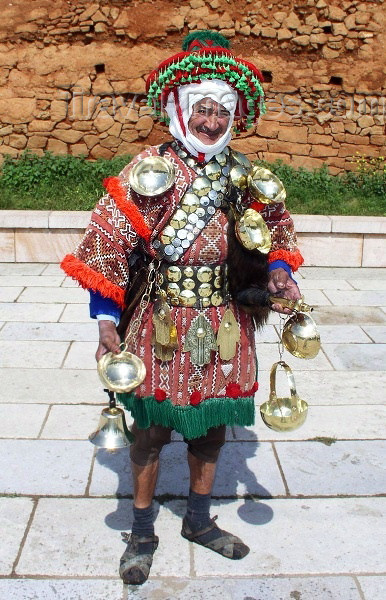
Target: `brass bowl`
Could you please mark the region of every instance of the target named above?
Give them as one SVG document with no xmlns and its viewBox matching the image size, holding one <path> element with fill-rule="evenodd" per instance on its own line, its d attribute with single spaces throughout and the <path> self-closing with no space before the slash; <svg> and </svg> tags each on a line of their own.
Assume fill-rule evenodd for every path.
<svg viewBox="0 0 386 600">
<path fill-rule="evenodd" d="M 268 401 L 264 403 L 260 406 L 260 414 L 265 424 L 271 429 L 279 432 L 283 432 L 295 430 L 305 422 L 308 411 L 308 404 L 303 400 L 298 397 L 295 399 L 291 397 L 283 397 L 279 398 L 275 397 L 271 397 Z"/>
<path fill-rule="evenodd" d="M 130 392 L 137 387 L 144 381 L 146 374 L 146 369 L 144 363 L 140 358 L 126 350 L 126 346 L 124 346 L 121 352 L 117 354 L 110 352 L 102 356 L 97 365 L 98 374 L 102 382 L 106 388 L 117 393 Z"/>
<path fill-rule="evenodd" d="M 145 158 L 136 164 L 131 171 L 129 177 L 129 181 L 130 185 L 134 191 L 141 195 L 148 197 L 161 195 L 169 189 L 173 184 L 175 180 L 175 169 L 172 163 L 163 157 L 159 156 L 153 156 Z"/>
<path fill-rule="evenodd" d="M 263 421 L 270 429 L 280 432 L 293 431 L 302 425 L 306 419 L 308 411 L 308 404 L 298 396 L 296 389 L 294 376 L 290 367 L 284 361 L 280 361 L 273 364 L 270 374 L 270 393 L 269 400 L 260 406 L 260 414 Z M 285 370 L 290 388 L 290 397 L 278 397 L 276 393 L 276 372 L 279 365 Z"/>
<path fill-rule="evenodd" d="M 308 359 L 314 358 L 318 353 L 321 347 L 320 336 L 314 321 L 309 315 L 303 312 L 297 312 L 287 320 L 284 326 L 282 334 L 282 342 L 286 349 L 293 355 L 299 358 Z"/>
<path fill-rule="evenodd" d="M 263 167 L 255 166 L 248 176 L 248 185 L 251 195 L 260 202 L 266 204 L 271 204 L 284 202 L 286 198 L 286 191 L 283 184 L 280 179 L 269 170 Z"/>
</svg>

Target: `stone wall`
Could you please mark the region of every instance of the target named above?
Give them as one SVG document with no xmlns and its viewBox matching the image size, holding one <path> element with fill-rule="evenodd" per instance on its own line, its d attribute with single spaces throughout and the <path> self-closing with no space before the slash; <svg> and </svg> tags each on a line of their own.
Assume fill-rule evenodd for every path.
<svg viewBox="0 0 386 600">
<path fill-rule="evenodd" d="M 385 69 L 384 65 L 385 15 L 383 0 L 342 0 L 280 0 L 267 3 L 249 0 L 191 0 L 183 3 L 171 0 L 103 1 L 92 3 L 81 0 L 14 0 L 3 5 L 0 27 L 0 157 L 9 154 L 17 157 L 25 148 L 41 155 L 46 150 L 58 153 L 110 158 L 115 154 L 136 154 L 147 144 L 158 143 L 169 138 L 167 130 L 153 121 L 144 97 L 146 76 L 157 63 L 179 50 L 182 36 L 197 28 L 214 28 L 230 38 L 235 53 L 255 63 L 264 72 L 268 111 L 257 126 L 233 141 L 232 145 L 254 158 L 281 159 L 296 166 L 317 167 L 326 162 L 333 173 L 353 167 L 352 158 L 356 153 L 371 156 L 385 154 Z"/>
</svg>

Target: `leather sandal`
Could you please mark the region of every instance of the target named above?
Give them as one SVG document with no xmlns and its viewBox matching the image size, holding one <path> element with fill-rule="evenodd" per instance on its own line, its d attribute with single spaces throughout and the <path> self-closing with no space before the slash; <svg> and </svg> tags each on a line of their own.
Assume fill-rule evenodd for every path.
<svg viewBox="0 0 386 600">
<path fill-rule="evenodd" d="M 153 559 L 153 555 L 158 546 L 159 540 L 158 536 L 145 536 L 141 537 L 136 534 L 122 532 L 123 541 L 127 542 L 127 547 L 120 560 L 119 574 L 125 584 L 136 585 L 142 585 L 148 578 Z M 140 552 L 140 545 L 152 543 L 152 552 L 144 554 Z"/>
<path fill-rule="evenodd" d="M 248 546 L 243 543 L 241 539 L 218 527 L 215 522 L 217 518 L 217 515 L 211 519 L 211 524 L 207 527 L 201 530 L 194 532 L 190 529 L 185 516 L 182 525 L 181 535 L 186 539 L 192 542 L 199 544 L 216 552 L 223 556 L 234 560 L 238 560 L 246 556 L 250 550 Z M 200 539 L 203 535 L 215 530 L 218 536 L 206 542 Z"/>
</svg>

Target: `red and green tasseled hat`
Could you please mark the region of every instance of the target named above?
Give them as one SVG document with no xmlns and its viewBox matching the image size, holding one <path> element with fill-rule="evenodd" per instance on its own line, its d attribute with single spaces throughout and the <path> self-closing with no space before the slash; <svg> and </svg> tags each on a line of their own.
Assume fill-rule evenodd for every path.
<svg viewBox="0 0 386 600">
<path fill-rule="evenodd" d="M 203 30 L 191 33 L 184 38 L 182 46 L 183 51 L 172 56 L 164 61 L 154 70 L 150 74 L 147 81 L 148 104 L 154 108 L 155 114 L 160 120 L 168 122 L 168 117 L 164 110 L 169 93 L 179 86 L 194 83 L 198 83 L 206 79 L 221 79 L 237 91 L 240 100 L 235 115 L 237 122 L 237 131 L 242 131 L 255 124 L 260 114 L 265 113 L 264 98 L 264 93 L 262 88 L 263 76 L 257 67 L 251 63 L 235 56 L 229 49 L 230 43 L 225 37 L 216 32 Z"/>
</svg>

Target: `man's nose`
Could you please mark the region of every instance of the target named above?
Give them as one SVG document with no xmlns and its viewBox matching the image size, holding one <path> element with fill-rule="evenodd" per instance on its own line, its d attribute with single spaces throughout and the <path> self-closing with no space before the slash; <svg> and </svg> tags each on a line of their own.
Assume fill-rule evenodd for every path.
<svg viewBox="0 0 386 600">
<path fill-rule="evenodd" d="M 211 113 L 213 114 L 207 115 L 205 124 L 208 129 L 211 130 L 216 130 L 218 127 L 218 115 L 215 113 Z"/>
</svg>

